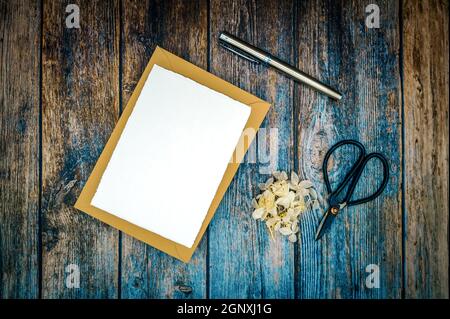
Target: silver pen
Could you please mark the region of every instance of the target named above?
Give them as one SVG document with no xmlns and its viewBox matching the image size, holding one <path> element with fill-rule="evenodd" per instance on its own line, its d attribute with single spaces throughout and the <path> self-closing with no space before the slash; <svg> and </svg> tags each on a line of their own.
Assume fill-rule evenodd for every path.
<svg viewBox="0 0 450 319">
<path fill-rule="evenodd" d="M 233 36 L 226 32 L 222 32 L 219 36 L 219 44 L 225 48 L 253 62 L 257 63 L 262 62 L 270 65 L 294 79 L 307 85 L 321 92 L 334 99 L 339 100 L 342 98 L 342 94 L 325 84 L 292 66 L 282 61 L 266 52 L 247 43 Z"/>
</svg>

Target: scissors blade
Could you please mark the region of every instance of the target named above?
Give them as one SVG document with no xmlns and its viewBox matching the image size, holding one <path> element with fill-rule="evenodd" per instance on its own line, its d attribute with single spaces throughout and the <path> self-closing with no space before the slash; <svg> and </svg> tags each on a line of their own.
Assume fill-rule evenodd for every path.
<svg viewBox="0 0 450 319">
<path fill-rule="evenodd" d="M 322 219 L 317 229 L 315 237 L 315 240 L 319 240 L 330 226 L 334 220 L 335 216 L 331 212 L 329 208 L 327 211 L 322 218 Z"/>
</svg>

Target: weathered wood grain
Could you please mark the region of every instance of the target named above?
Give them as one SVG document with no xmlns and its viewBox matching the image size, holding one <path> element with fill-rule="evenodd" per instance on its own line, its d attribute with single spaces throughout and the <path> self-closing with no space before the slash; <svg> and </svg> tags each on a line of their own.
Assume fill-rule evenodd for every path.
<svg viewBox="0 0 450 319">
<path fill-rule="evenodd" d="M 43 76 L 42 99 L 42 190 L 43 246 L 42 297 L 47 298 L 103 298 L 118 297 L 118 231 L 73 208 L 75 202 L 115 124 L 119 113 L 119 5 L 117 1 L 78 1 L 80 12 L 80 29 L 67 29 L 65 22 L 65 7 L 71 1 L 43 1 L 43 47 L 42 66 Z M 81 279 L 79 289 L 66 287 L 66 267 L 72 263 L 79 267 Z"/>
<path fill-rule="evenodd" d="M 259 133 L 254 145 L 256 156 L 246 156 L 215 215 L 209 230 L 209 294 L 211 298 L 294 298 L 294 245 L 288 242 L 285 238 L 277 237 L 275 241 L 271 240 L 264 224 L 253 220 L 251 216 L 252 209 L 251 201 L 258 193 L 257 185 L 270 177 L 266 174 L 278 169 L 291 171 L 294 157 L 293 148 L 293 123 L 292 82 L 272 69 L 253 64 L 218 46 L 218 36 L 221 31 L 226 31 L 269 51 L 292 63 L 293 59 L 293 27 L 292 23 L 293 1 L 210 1 L 210 60 L 211 72 L 273 104 L 272 108 L 262 126 L 265 130 Z M 273 151 L 269 153 L 270 141 L 273 145 Z"/>
<path fill-rule="evenodd" d="M 379 29 L 368 29 L 365 24 L 365 6 L 371 2 L 349 1 L 303 1 L 298 4 L 296 28 L 296 47 L 299 68 L 339 89 L 344 95 L 342 101 L 336 102 L 303 86 L 296 86 L 296 108 L 298 124 L 297 160 L 302 176 L 311 180 L 324 197 L 326 192 L 323 182 L 321 167 L 325 153 L 336 141 L 352 138 L 361 141 L 369 151 L 379 151 L 388 158 L 391 176 L 387 188 L 381 196 L 372 202 L 343 210 L 335 221 L 331 229 L 321 241 L 315 242 L 314 236 L 321 214 L 313 211 L 302 216 L 302 239 L 299 243 L 297 265 L 298 276 L 297 285 L 299 298 L 397 298 L 401 296 L 402 251 L 401 240 L 401 137 L 400 110 L 399 33 L 398 3 L 394 1 L 377 1 L 381 16 Z M 380 180 L 379 166 L 369 164 L 355 193 L 356 198 L 371 195 Z M 330 166 L 336 172 L 330 176 L 335 183 L 341 179 L 355 155 L 348 148 L 349 153 L 340 152 Z M 369 289 L 365 284 L 368 264 L 377 264 L 380 271 L 380 287 Z"/>
<path fill-rule="evenodd" d="M 38 298 L 39 266 L 38 241 L 39 223 L 39 130 L 40 28 L 41 23 L 39 2 L 27 3 L 20 1 L 0 1 L 0 298 Z"/>
<path fill-rule="evenodd" d="M 38 298 L 41 280 L 43 298 L 233 298 L 400 298 L 402 287 L 406 298 L 448 298 L 448 130 L 449 80 L 448 1 L 377 1 L 381 17 L 379 30 L 365 27 L 365 8 L 371 1 L 230 1 L 208 0 L 77 1 L 81 11 L 81 29 L 66 29 L 65 22 L 67 1 L 38 1 L 0 1 L 0 298 Z M 73 205 L 156 45 L 160 46 L 270 102 L 273 106 L 251 150 L 235 178 L 190 264 L 182 263 L 73 209 Z M 357 138 L 371 151 L 380 151 L 389 158 L 391 177 L 387 190 L 374 202 L 344 210 L 321 242 L 312 240 L 321 214 L 312 211 L 301 217 L 301 241 L 294 246 L 281 238 L 271 242 L 264 226 L 251 219 L 251 199 L 259 191 L 254 187 L 276 168 L 299 171 L 303 178 L 311 179 L 321 194 L 325 195 L 321 167 L 324 154 L 333 143 L 344 138 Z M 276 55 L 341 90 L 345 97 L 338 103 L 291 80 L 271 69 L 253 64 L 219 47 L 216 39 L 220 31 L 228 31 Z M 350 154 L 339 153 L 330 166 L 333 182 L 342 177 L 355 155 L 349 148 Z M 364 175 L 368 182 L 360 184 L 356 196 L 368 195 L 379 179 L 378 166 L 370 165 Z M 68 289 L 65 284 L 68 264 L 77 264 L 81 272 L 80 289 Z M 368 264 L 377 264 L 380 270 L 380 288 L 368 289 L 365 284 Z M 39 271 L 40 249 L 42 253 L 42 278 Z M 402 217 L 402 178 L 404 195 L 404 213 Z M 269 152 L 270 141 L 278 152 Z M 39 246 L 41 225 L 43 247 Z M 40 66 L 42 70 L 42 84 L 40 88 Z"/>
<path fill-rule="evenodd" d="M 405 297 L 410 298 L 449 298 L 448 278 L 449 264 L 448 230 L 449 216 L 448 178 L 449 174 L 449 72 L 449 1 L 403 1 L 404 108 L 405 188 L 405 214 L 406 235 L 405 239 L 406 276 Z"/>
<path fill-rule="evenodd" d="M 180 0 L 162 1 L 147 0 L 149 1 L 123 1 L 123 34 L 122 39 L 123 69 L 123 81 L 122 85 L 123 93 L 122 105 L 125 106 L 153 52 L 157 45 L 205 69 L 207 68 L 207 1 L 184 1 Z M 122 242 L 122 298 L 206 298 L 206 258 L 207 236 L 204 237 L 189 264 L 183 263 L 129 236 L 124 234 Z"/>
</svg>

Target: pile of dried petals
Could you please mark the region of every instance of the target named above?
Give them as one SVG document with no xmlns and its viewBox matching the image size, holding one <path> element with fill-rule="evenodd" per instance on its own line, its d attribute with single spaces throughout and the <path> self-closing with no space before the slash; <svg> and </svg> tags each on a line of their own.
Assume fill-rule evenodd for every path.
<svg viewBox="0 0 450 319">
<path fill-rule="evenodd" d="M 298 175 L 294 172 L 291 173 L 291 178 L 289 181 L 286 172 L 274 172 L 272 177 L 268 179 L 265 183 L 259 184 L 259 188 L 263 192 L 253 199 L 252 204 L 255 210 L 253 211 L 252 216 L 255 220 L 259 219 L 265 222 L 269 230 L 272 239 L 274 239 L 274 232 L 278 232 L 288 237 L 290 242 L 296 242 L 299 229 L 299 215 L 311 207 L 315 209 L 319 206 L 317 198 L 317 193 L 309 180 L 300 181 Z"/>
</svg>

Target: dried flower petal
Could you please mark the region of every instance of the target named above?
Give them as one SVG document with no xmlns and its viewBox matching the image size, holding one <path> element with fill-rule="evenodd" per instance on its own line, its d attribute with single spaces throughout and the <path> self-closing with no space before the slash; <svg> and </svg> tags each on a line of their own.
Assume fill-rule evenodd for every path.
<svg viewBox="0 0 450 319">
<path fill-rule="evenodd" d="M 292 232 L 294 233 L 298 232 L 299 229 L 298 224 L 297 222 L 294 222 L 291 227 Z"/>
<path fill-rule="evenodd" d="M 252 214 L 252 217 L 255 219 L 260 219 L 263 215 L 265 211 L 265 208 L 259 208 L 255 210 L 254 210 Z"/>
<path fill-rule="evenodd" d="M 282 197 L 287 195 L 289 191 L 289 186 L 287 182 L 285 181 L 278 181 L 271 185 L 271 189 L 274 194 L 274 195 Z"/>
<path fill-rule="evenodd" d="M 279 230 L 281 226 L 281 222 L 280 221 L 276 221 L 273 228 L 274 228 L 275 231 L 278 231 Z"/>
<path fill-rule="evenodd" d="M 292 203 L 295 197 L 295 193 L 291 192 L 289 192 L 286 196 L 280 197 L 277 199 L 275 203 L 278 205 L 282 206 L 287 209 L 287 208 L 291 207 L 291 203 Z"/>
<path fill-rule="evenodd" d="M 279 180 L 279 177 L 281 173 L 282 172 L 276 171 L 271 174 L 274 176 L 276 180 Z"/>
<path fill-rule="evenodd" d="M 307 180 L 305 180 L 299 183 L 300 188 L 301 187 L 307 189 L 312 187 L 313 186 L 311 181 Z"/>
<path fill-rule="evenodd" d="M 279 232 L 283 235 L 287 236 L 293 233 L 292 232 L 292 231 L 290 227 L 283 227 L 279 229 Z"/>
<path fill-rule="evenodd" d="M 317 197 L 317 193 L 315 189 L 311 188 L 309 189 L 309 193 L 310 195 L 312 200 L 316 200 L 318 196 Z"/>
<path fill-rule="evenodd" d="M 291 190 L 293 190 L 298 191 L 300 188 L 298 184 L 294 184 L 291 182 L 289 182 L 289 186 Z"/>
<path fill-rule="evenodd" d="M 297 174 L 293 171 L 291 173 L 291 183 L 294 185 L 298 185 L 299 183 L 299 178 Z"/>
</svg>

